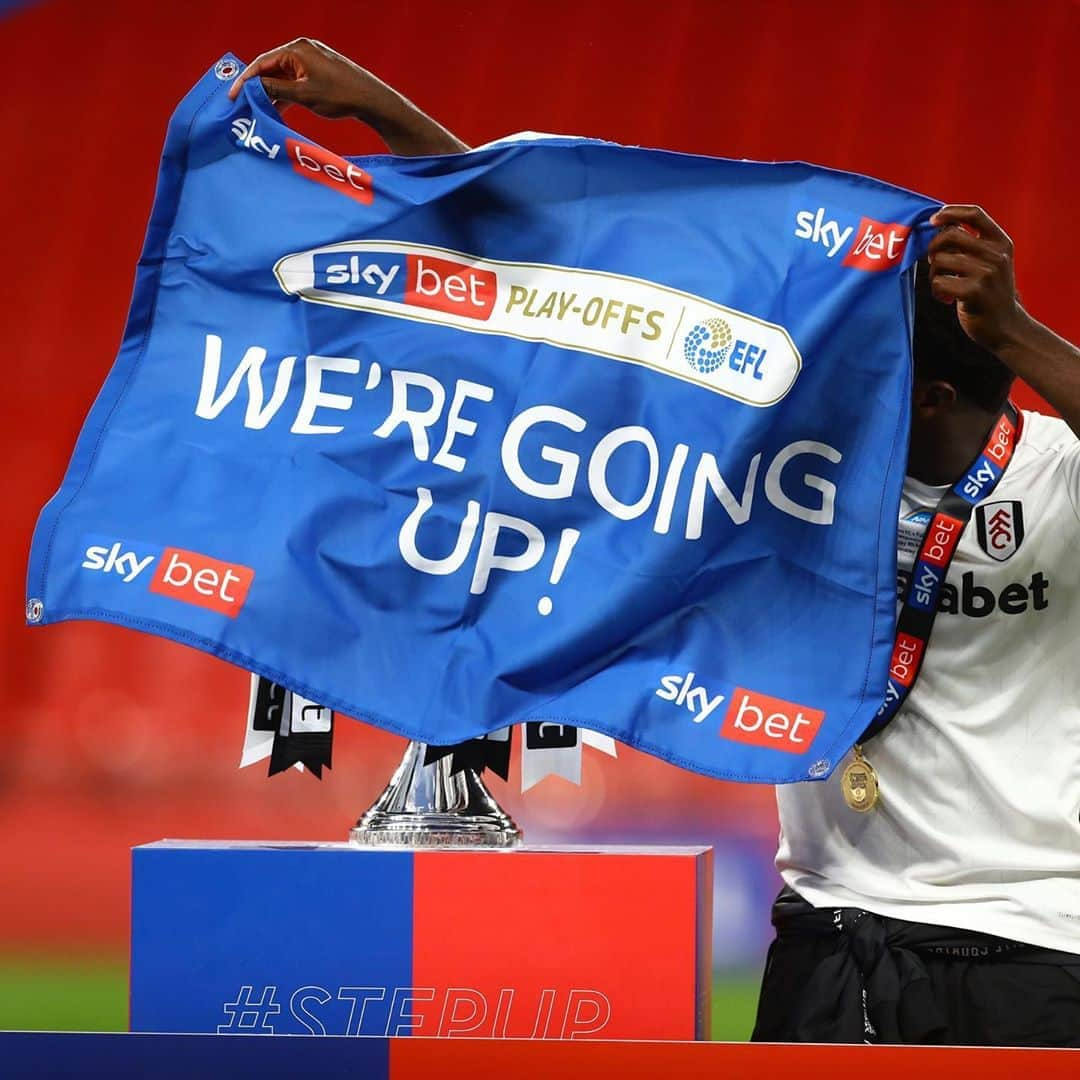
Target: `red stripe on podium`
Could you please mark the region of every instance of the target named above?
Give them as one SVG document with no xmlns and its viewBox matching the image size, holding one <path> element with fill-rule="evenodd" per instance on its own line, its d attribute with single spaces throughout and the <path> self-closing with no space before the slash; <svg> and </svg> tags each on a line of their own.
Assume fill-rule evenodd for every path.
<svg viewBox="0 0 1080 1080">
<path fill-rule="evenodd" d="M 413 981 L 415 986 L 448 988 L 431 1002 L 414 1006 L 424 1017 L 417 1035 L 457 1034 L 475 1037 L 693 1039 L 698 1029 L 695 974 L 699 956 L 698 872 L 705 855 L 523 851 L 508 853 L 417 852 L 414 863 Z M 468 987 L 459 985 L 461 971 L 472 971 Z"/>
<path fill-rule="evenodd" d="M 605 1076 L 623 1080 L 715 1080 L 728 1077 L 743 1080 L 774 1080 L 779 1077 L 796 1077 L 800 1080 L 837 1080 L 842 1077 L 871 1077 L 875 1080 L 909 1080 L 913 1077 L 971 1076 L 983 1080 L 1015 1080 L 1019 1077 L 1036 1077 L 1040 1080 L 1074 1080 L 1080 1073 L 1080 1050 L 982 1049 L 930 1047 L 783 1045 L 710 1043 L 505 1040 L 464 1040 L 412 1038 L 391 1041 L 389 1080 L 474 1080 L 478 1077 L 504 1077 L 508 1080 L 596 1080 Z"/>
</svg>

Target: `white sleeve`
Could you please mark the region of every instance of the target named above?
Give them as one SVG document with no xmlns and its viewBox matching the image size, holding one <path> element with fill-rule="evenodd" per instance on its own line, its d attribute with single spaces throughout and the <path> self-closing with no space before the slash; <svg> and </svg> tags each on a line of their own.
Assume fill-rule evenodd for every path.
<svg viewBox="0 0 1080 1080">
<path fill-rule="evenodd" d="M 1080 439 L 1073 435 L 1072 440 L 1061 448 L 1061 454 L 1062 470 L 1068 496 L 1079 521 L 1080 519 Z"/>
</svg>

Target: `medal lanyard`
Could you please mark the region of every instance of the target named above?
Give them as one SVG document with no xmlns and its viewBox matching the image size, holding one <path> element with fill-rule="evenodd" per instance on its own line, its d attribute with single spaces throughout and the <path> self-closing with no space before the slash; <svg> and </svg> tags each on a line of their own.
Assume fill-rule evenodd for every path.
<svg viewBox="0 0 1080 1080">
<path fill-rule="evenodd" d="M 936 616 L 941 588 L 956 551 L 960 537 L 976 506 L 993 492 L 1012 458 L 1021 428 L 1021 416 L 1011 401 L 1006 401 L 993 427 L 984 448 L 961 477 L 942 497 L 935 508 L 914 562 L 902 607 L 897 622 L 897 630 L 884 703 L 859 740 L 864 743 L 885 728 L 906 700 L 920 672 Z"/>
</svg>

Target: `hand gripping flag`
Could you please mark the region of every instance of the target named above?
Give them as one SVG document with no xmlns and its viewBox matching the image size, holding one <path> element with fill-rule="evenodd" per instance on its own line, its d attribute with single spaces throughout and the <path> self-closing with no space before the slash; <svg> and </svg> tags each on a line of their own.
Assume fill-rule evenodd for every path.
<svg viewBox="0 0 1080 1080">
<path fill-rule="evenodd" d="M 714 777 L 775 782 L 825 777 L 878 709 L 886 681 L 894 628 L 895 530 L 909 419 L 912 266 L 928 242 L 933 201 L 866 178 L 805 165 L 729 161 L 557 137 L 520 137 L 451 157 L 343 159 L 285 127 L 255 79 L 232 104 L 225 92 L 240 63 L 228 55 L 195 86 L 174 113 L 120 354 L 84 426 L 61 488 L 40 515 L 29 563 L 28 620 L 98 619 L 169 637 L 245 667 L 304 698 L 430 744 L 448 745 L 529 720 L 595 730 Z"/>
</svg>

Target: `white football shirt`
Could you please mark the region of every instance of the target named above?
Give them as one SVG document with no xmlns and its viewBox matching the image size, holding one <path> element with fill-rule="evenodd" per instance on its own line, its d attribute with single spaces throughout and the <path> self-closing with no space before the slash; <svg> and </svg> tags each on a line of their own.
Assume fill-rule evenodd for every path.
<svg viewBox="0 0 1080 1080">
<path fill-rule="evenodd" d="M 828 781 L 791 784 L 777 788 L 781 830 L 777 865 L 785 881 L 815 907 L 850 906 L 909 921 L 961 928 L 1080 954 L 1080 442 L 1062 420 L 1024 411 L 1020 439 L 1006 473 L 966 526 L 947 576 L 921 673 L 906 703 L 886 729 L 863 748 L 878 775 L 882 799 L 872 812 L 855 813 L 842 801 L 839 767 Z M 932 508 L 943 491 L 907 479 L 902 502 L 897 575 L 904 586 Z"/>
</svg>

